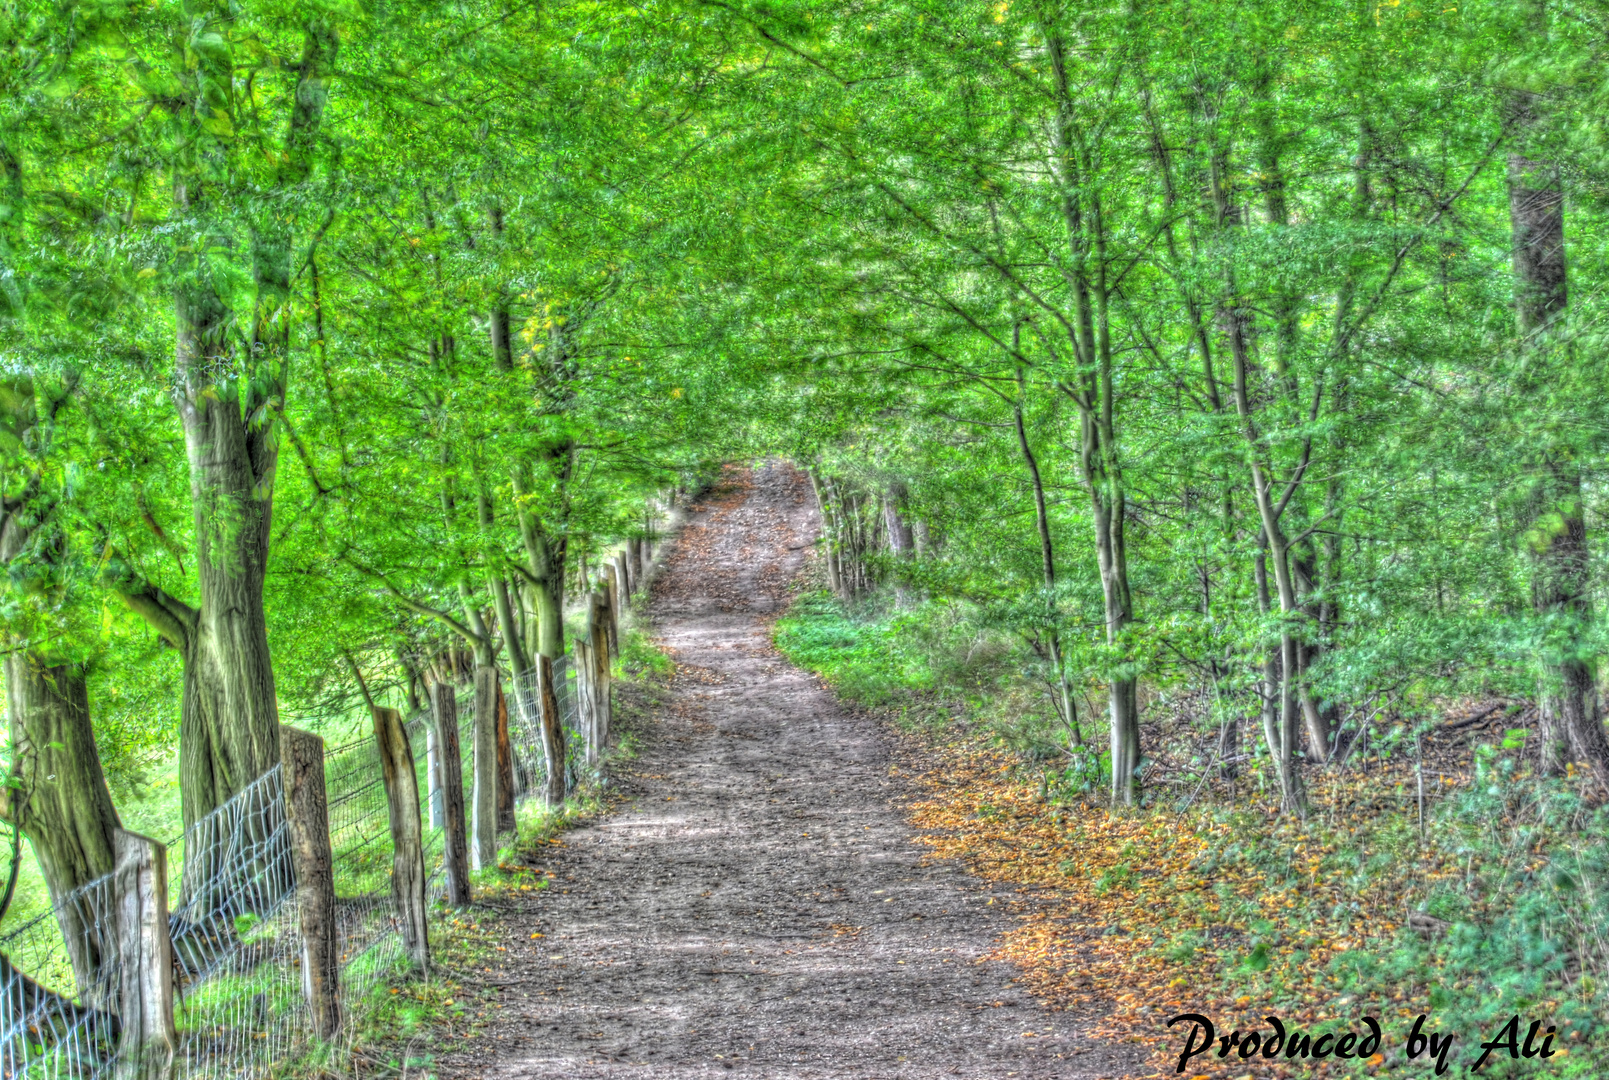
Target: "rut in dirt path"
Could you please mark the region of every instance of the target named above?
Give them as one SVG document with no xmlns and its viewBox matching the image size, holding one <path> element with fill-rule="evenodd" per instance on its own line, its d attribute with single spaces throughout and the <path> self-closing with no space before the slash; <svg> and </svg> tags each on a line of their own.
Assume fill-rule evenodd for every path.
<svg viewBox="0 0 1609 1080">
<path fill-rule="evenodd" d="M 806 480 L 781 466 L 727 474 L 724 484 L 695 507 L 652 591 L 654 630 L 678 664 L 669 701 L 642 730 L 643 752 L 618 787 L 629 800 L 613 813 L 568 834 L 554 857 L 555 887 L 530 896 L 498 923 L 506 959 L 486 980 L 499 989 L 492 1026 L 441 1059 L 446 1074 L 489 1077 L 939 1077 L 1116 1077 L 1138 1063 L 1127 1048 L 1086 1039 L 1076 1017 L 1044 1011 L 1013 985 L 1011 967 L 982 960 L 1007 924 L 1005 897 L 954 865 L 927 860 L 900 808 L 911 793 L 877 724 L 843 711 L 813 677 L 789 665 L 769 644 L 769 623 L 782 609 L 818 527 Z"/>
</svg>

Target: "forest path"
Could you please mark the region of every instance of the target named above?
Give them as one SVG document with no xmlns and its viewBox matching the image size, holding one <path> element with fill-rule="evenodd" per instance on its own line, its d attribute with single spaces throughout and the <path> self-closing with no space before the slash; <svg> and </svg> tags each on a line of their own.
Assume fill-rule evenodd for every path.
<svg viewBox="0 0 1609 1080">
<path fill-rule="evenodd" d="M 483 976 L 496 995 L 487 1026 L 439 1060 L 445 1075 L 533 1078 L 752 1076 L 772 1078 L 1117 1077 L 1138 1064 L 1131 1047 L 1088 1039 L 1073 1014 L 1046 1012 L 1013 984 L 1013 968 L 983 958 L 1011 921 L 1002 891 L 951 864 L 926 858 L 901 807 L 918 793 L 875 721 L 845 712 L 818 680 L 787 663 L 770 644 L 769 623 L 781 612 L 819 524 L 806 478 L 789 467 L 728 471 L 721 486 L 694 506 L 651 593 L 654 630 L 678 663 L 669 699 L 640 731 L 641 755 L 618 784 L 626 803 L 566 835 L 546 866 L 558 875 L 549 889 L 523 893 L 492 927 L 505 950 Z"/>
</svg>

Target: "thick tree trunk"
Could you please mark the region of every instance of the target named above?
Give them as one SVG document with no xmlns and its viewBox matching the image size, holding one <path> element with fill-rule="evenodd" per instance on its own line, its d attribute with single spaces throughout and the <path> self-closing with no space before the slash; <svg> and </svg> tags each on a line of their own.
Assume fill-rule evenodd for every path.
<svg viewBox="0 0 1609 1080">
<path fill-rule="evenodd" d="M 251 249 L 256 296 L 251 325 L 251 356 L 235 357 L 229 334 L 231 310 L 216 290 L 204 240 L 180 252 L 175 306 L 176 327 L 174 399 L 185 435 L 195 526 L 200 603 L 195 610 L 147 589 L 128 600 L 179 648 L 184 661 L 184 690 L 181 714 L 181 796 L 187 829 L 280 761 L 277 704 L 262 603 L 278 447 L 275 413 L 284 406 L 288 375 L 290 277 L 295 243 L 291 229 L 276 212 L 264 214 L 253 230 Z M 290 123 L 275 182 L 282 191 L 301 184 L 309 174 L 338 43 L 333 27 L 315 16 L 305 25 L 304 50 Z M 173 189 L 176 212 L 199 222 L 203 232 L 224 227 L 225 213 L 195 175 L 182 175 Z M 216 70 L 186 73 L 184 78 L 229 86 L 228 50 L 202 58 Z M 197 115 L 212 116 L 218 105 L 197 88 Z M 185 878 L 203 862 L 189 854 Z M 200 152 L 225 151 L 209 142 Z"/>
<path fill-rule="evenodd" d="M 197 283 L 179 301 L 176 400 L 186 439 L 195 523 L 200 609 L 188 613 L 179 646 L 185 666 L 181 718 L 181 795 L 186 829 L 279 762 L 277 698 L 267 640 L 262 590 L 268 554 L 275 447 L 265 425 L 251 426 L 242 412 L 237 386 L 217 384 L 218 356 L 228 352 L 224 330 L 226 314 L 208 286 Z"/>
<path fill-rule="evenodd" d="M 31 842 L 52 899 L 84 1006 L 100 1010 L 116 1004 L 103 999 L 108 989 L 104 966 L 115 959 L 117 946 L 112 937 L 113 912 L 90 910 L 95 901 L 63 904 L 68 895 L 115 870 L 115 833 L 121 827 L 107 787 L 94 738 L 85 671 L 8 632 L 1 637 L 12 770 L 0 795 L 0 813 Z M 54 521 L 54 503 L 42 496 L 37 482 L 50 450 L 50 421 L 62 400 L 41 396 L 30 378 L 21 375 L 0 388 L 0 407 L 6 412 L 2 429 L 25 451 L 37 455 L 30 468 L 15 470 L 29 480 L 0 492 L 0 571 L 31 576 L 47 565 L 62 573 L 66 545 Z M 34 598 L 50 605 L 58 600 L 48 595 Z M 99 896 L 110 897 L 110 890 L 95 890 Z"/>
<path fill-rule="evenodd" d="M 92 730 L 86 681 L 82 671 L 67 665 L 51 665 L 29 649 L 6 654 L 7 711 L 13 765 L 6 799 L 8 819 L 28 836 L 49 890 L 83 1001 L 90 1008 L 115 1008 L 115 1002 L 98 1000 L 98 994 L 111 988 L 102 977 L 103 966 L 117 957 L 113 913 L 90 910 L 82 903 L 62 903 L 69 894 L 114 870 L 114 832 L 121 827 L 106 784 Z"/>
</svg>

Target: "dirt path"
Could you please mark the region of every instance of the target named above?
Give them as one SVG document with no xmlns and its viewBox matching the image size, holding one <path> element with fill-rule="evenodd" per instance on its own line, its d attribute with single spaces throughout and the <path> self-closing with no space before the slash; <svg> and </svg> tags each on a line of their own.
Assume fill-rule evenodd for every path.
<svg viewBox="0 0 1609 1080">
<path fill-rule="evenodd" d="M 620 787 L 630 800 L 614 813 L 570 833 L 550 864 L 558 887 L 531 894 L 498 923 L 506 958 L 485 980 L 499 985 L 494 1024 L 441 1062 L 449 1075 L 494 1077 L 949 1077 L 1115 1077 L 1135 1064 L 1126 1047 L 1085 1039 L 1074 1017 L 1044 1011 L 1013 985 L 1009 966 L 981 960 L 1010 919 L 989 886 L 953 865 L 927 860 L 900 808 L 912 793 L 875 722 L 843 712 L 814 678 L 787 664 L 769 644 L 768 621 L 780 612 L 818 524 L 806 481 L 799 473 L 779 467 L 737 474 L 695 508 L 652 592 L 654 626 L 679 665 L 671 699 L 645 731 L 643 753 Z"/>
</svg>

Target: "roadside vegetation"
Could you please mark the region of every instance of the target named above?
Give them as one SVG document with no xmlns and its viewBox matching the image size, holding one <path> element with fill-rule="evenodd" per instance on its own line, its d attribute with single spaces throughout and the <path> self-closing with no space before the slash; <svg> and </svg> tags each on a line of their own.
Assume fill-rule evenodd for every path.
<svg viewBox="0 0 1609 1080">
<path fill-rule="evenodd" d="M 914 815 L 936 856 L 959 859 L 979 875 L 1022 886 L 1021 925 L 1001 942 L 1000 954 L 1020 966 L 1027 986 L 1052 1004 L 1073 1010 L 1118 1008 L 1102 1030 L 1151 1043 L 1171 1074 L 1184 1034 L 1163 1026 L 1172 1016 L 1196 1011 L 1228 1030 L 1271 1032 L 1268 1014 L 1305 1033 L 1361 1031 L 1361 1017 L 1375 1016 L 1385 1033 L 1378 1062 L 1329 1063 L 1331 1075 L 1433 1075 L 1435 1062 L 1404 1060 L 1403 1048 L 1416 1016 L 1427 1013 L 1426 1029 L 1457 1036 L 1449 1060 L 1462 1070 L 1515 1014 L 1557 1027 L 1552 1060 L 1513 1062 L 1503 1049 L 1481 1067 L 1482 1075 L 1596 1077 L 1606 1068 L 1604 963 L 1609 959 L 1609 900 L 1602 887 L 1609 818 L 1580 776 L 1540 780 L 1504 723 L 1444 730 L 1495 704 L 1452 700 L 1429 702 L 1428 717 L 1369 758 L 1308 772 L 1309 813 L 1281 816 L 1267 756 L 1254 754 L 1231 776 L 1204 767 L 1201 703 L 1178 686 L 1141 684 L 1150 715 L 1140 807 L 1121 814 L 1108 811 L 1100 773 L 1066 750 L 1066 736 L 1026 648 L 968 603 L 929 599 L 898 606 L 891 588 L 849 608 L 822 588 L 806 588 L 775 627 L 775 642 L 791 660 L 824 676 L 846 701 L 875 712 L 910 739 L 907 764 L 927 794 Z M 1246 1075 L 1246 1061 L 1193 1057 L 1188 1072 L 1229 1077 Z M 1280 1060 L 1285 1075 L 1307 1075 L 1313 1063 Z M 1424 755 L 1415 758 L 1411 731 L 1417 726 Z M 1422 828 L 1418 784 L 1426 779 Z"/>
</svg>

